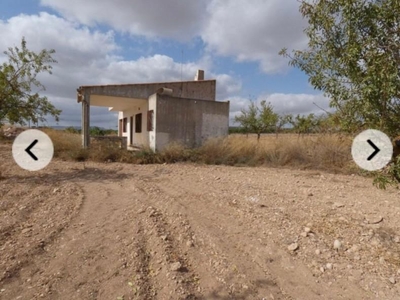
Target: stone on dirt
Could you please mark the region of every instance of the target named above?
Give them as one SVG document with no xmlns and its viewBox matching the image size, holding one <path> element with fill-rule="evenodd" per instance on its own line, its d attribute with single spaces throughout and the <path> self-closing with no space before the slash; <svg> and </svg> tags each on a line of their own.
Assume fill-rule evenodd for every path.
<svg viewBox="0 0 400 300">
<path fill-rule="evenodd" d="M 292 244 L 288 246 L 288 250 L 293 252 L 294 251 L 298 250 L 299 247 L 297 243 L 292 243 Z"/>
<path fill-rule="evenodd" d="M 176 263 L 171 263 L 170 266 L 171 271 L 178 271 L 182 268 L 182 264 L 179 262 L 174 262 Z"/>
<path fill-rule="evenodd" d="M 333 245 L 334 249 L 339 250 L 340 249 L 342 245 L 340 241 L 339 240 L 335 240 Z"/>
</svg>

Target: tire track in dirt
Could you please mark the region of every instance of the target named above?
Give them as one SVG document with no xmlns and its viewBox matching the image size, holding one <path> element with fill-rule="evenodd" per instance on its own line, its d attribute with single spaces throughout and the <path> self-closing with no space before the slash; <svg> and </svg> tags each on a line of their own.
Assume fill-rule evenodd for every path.
<svg viewBox="0 0 400 300">
<path fill-rule="evenodd" d="M 72 224 L 71 229 L 62 237 L 55 253 L 55 258 L 52 258 L 45 273 L 50 279 L 53 273 L 59 274 L 61 281 L 55 281 L 51 286 L 50 299 L 114 299 L 125 294 L 132 294 L 128 283 L 133 274 L 131 269 L 134 264 L 135 242 L 136 236 L 132 234 L 135 224 L 132 219 L 130 211 L 135 207 L 131 195 L 125 192 L 118 183 L 112 182 L 107 184 L 89 183 L 84 186 L 85 200 L 81 213 Z"/>
<path fill-rule="evenodd" d="M 152 202 L 148 195 L 143 189 L 141 185 L 134 186 L 130 185 L 126 187 L 136 193 L 141 193 L 140 202 L 137 216 L 145 226 L 141 233 L 142 239 L 144 239 L 149 248 L 149 256 L 150 262 L 148 263 L 155 292 L 142 299 L 198 299 L 197 290 L 197 275 L 193 270 L 191 263 L 188 259 L 185 249 L 180 245 L 179 241 L 181 233 L 176 231 L 170 219 L 159 209 L 150 205 Z"/>
<path fill-rule="evenodd" d="M 129 230 L 131 219 L 125 209 L 134 203 L 112 183 L 108 186 L 103 184 L 92 184 L 89 189 L 84 188 L 85 196 L 84 202 L 78 215 L 57 238 L 53 243 L 48 245 L 41 256 L 36 256 L 32 268 L 25 268 L 21 272 L 19 280 L 14 283 L 24 287 L 23 289 L 13 288 L 13 285 L 8 285 L 6 291 L 14 291 L 10 294 L 8 299 L 114 299 L 118 296 L 114 294 L 116 290 L 108 287 L 120 287 L 121 293 L 130 291 L 127 281 L 123 282 L 120 278 L 128 279 L 131 273 L 127 266 L 133 261 L 132 248 L 134 237 Z"/>
<path fill-rule="evenodd" d="M 46 170 L 45 178 L 50 182 L 53 177 L 79 188 L 80 194 L 70 194 L 77 199 L 62 198 L 64 191 L 51 188 L 42 202 L 29 202 L 35 206 L 26 216 L 29 221 L 24 226 L 33 223 L 33 233 L 38 232 L 35 226 L 45 225 L 43 233 L 55 233 L 39 252 L 34 252 L 27 263 L 14 272 L 1 286 L 0 299 L 141 299 L 240 299 L 372 299 L 371 293 L 361 289 L 358 283 L 348 282 L 345 271 L 337 269 L 325 272 L 325 276 L 314 277 L 313 270 L 301 256 L 308 251 L 316 251 L 310 236 L 299 241 L 300 247 L 310 242 L 308 249 L 302 248 L 297 252 L 288 252 L 285 242 L 298 235 L 312 216 L 305 208 L 315 204 L 307 198 L 309 187 L 317 183 L 311 180 L 294 185 L 288 172 L 272 170 L 242 169 L 230 169 L 226 167 L 163 165 L 137 166 L 114 164 L 84 166 L 81 171 L 76 164 L 77 171 L 68 165 L 68 171 Z M 56 203 L 55 199 L 64 199 L 70 208 L 75 207 L 75 213 L 71 215 L 57 205 L 36 207 L 37 203 Z M 317 217 L 330 209 L 319 197 L 319 207 L 314 212 Z M 64 213 L 68 216 L 63 222 L 60 230 L 55 231 L 57 217 Z M 6 239 L 24 237 L 17 231 L 10 231 Z M 38 213 L 49 219 L 44 224 L 36 221 Z M 272 181 L 270 186 L 259 177 L 265 174 Z M 83 205 L 74 206 L 80 195 L 84 196 Z M 313 193 L 318 194 L 321 190 L 313 186 Z M 11 252 L 8 248 L 4 251 L 8 256 Z M 295 212 L 300 206 L 305 211 Z M 18 178 L 31 180 L 24 175 Z M 39 186 L 44 186 L 39 182 L 34 183 Z M 5 208 L 10 212 L 7 202 Z"/>
<path fill-rule="evenodd" d="M 62 232 L 68 224 L 77 214 L 82 204 L 83 194 L 82 190 L 76 185 L 71 183 L 62 183 L 55 185 L 45 185 L 38 187 L 33 186 L 21 191 L 10 190 L 2 196 L 2 203 L 7 203 L 8 199 L 13 199 L 9 194 L 18 193 L 19 197 L 18 201 L 10 203 L 5 216 L 1 216 L 2 221 L 9 226 L 1 226 L 0 251 L 6 253 L 1 259 L 0 266 L 3 271 L 0 275 L 0 285 L 20 286 L 24 285 L 21 273 L 31 269 L 34 273 L 36 269 L 36 258 L 44 256 L 49 247 L 57 238 Z M 7 289 L 0 297 L 9 297 Z M 69 201 L 69 197 L 74 197 L 73 201 Z"/>
<path fill-rule="evenodd" d="M 260 234 L 264 229 L 258 226 L 250 226 L 253 220 L 244 210 L 238 214 L 238 210 L 224 204 L 221 210 L 221 204 L 214 198 L 222 199 L 218 197 L 212 197 L 204 184 L 196 184 L 196 178 L 184 177 L 180 176 L 175 177 L 167 176 L 163 179 L 158 179 L 159 183 L 146 181 L 142 183 L 147 189 L 148 194 L 153 192 L 152 199 L 157 199 L 157 194 L 162 194 L 163 201 L 158 197 L 158 205 L 162 205 L 166 211 L 184 212 L 196 229 L 201 229 L 208 240 L 208 245 L 215 245 L 219 250 L 220 257 L 215 260 L 219 261 L 225 256 L 225 261 L 240 266 L 244 276 L 252 278 L 268 278 L 273 287 L 277 285 L 283 289 L 269 287 L 263 289 L 256 285 L 248 283 L 244 285 L 254 291 L 251 297 L 258 299 L 269 292 L 274 299 L 286 298 L 301 299 L 337 299 L 338 295 L 331 295 L 329 291 L 331 287 L 326 284 L 316 284 L 312 274 L 305 266 L 292 260 L 289 254 L 283 251 Z M 367 293 L 341 279 L 340 286 L 343 291 L 342 297 L 358 297 L 364 293 L 363 299 L 369 298 Z M 231 285 L 236 286 L 236 290 L 240 289 L 240 281 L 236 282 L 230 278 Z M 272 225 L 265 222 L 264 226 Z M 203 243 L 202 248 L 208 248 Z M 212 249 L 209 249 L 210 253 L 214 253 Z M 229 295 L 234 294 L 231 289 Z M 216 195 L 215 190 L 211 193 Z M 271 289 L 275 292 L 271 294 Z M 237 295 L 233 297 L 239 299 Z"/>
<path fill-rule="evenodd" d="M 184 245 L 185 240 L 190 244 L 193 238 L 195 247 L 188 247 L 188 260 L 191 260 L 195 272 L 199 274 L 199 286 L 202 292 L 198 299 L 261 299 L 267 295 L 274 299 L 288 299 L 282 293 L 266 271 L 259 268 L 254 270 L 253 266 L 248 266 L 249 262 L 247 254 L 232 248 L 236 244 L 226 239 L 226 232 L 215 226 L 219 220 L 209 217 L 210 211 L 214 211 L 212 207 L 208 207 L 209 211 L 200 211 L 196 212 L 189 208 L 190 202 L 183 203 L 178 190 L 182 187 L 176 182 L 169 190 L 165 180 L 159 184 L 146 180 L 141 183 L 141 187 L 146 191 L 150 203 L 172 217 L 176 214 L 176 220 L 181 220 L 175 227 L 175 236 L 180 236 Z M 245 279 L 248 277 L 253 278 L 249 281 Z M 196 209 L 200 207 L 197 203 Z"/>
<path fill-rule="evenodd" d="M 140 191 L 131 180 L 121 180 L 117 182 L 101 183 L 94 181 L 81 184 L 84 192 L 84 200 L 78 215 L 58 234 L 53 243 L 48 244 L 42 255 L 36 255 L 31 267 L 22 269 L 17 281 L 14 277 L 14 283 L 6 285 L 6 293 L 0 294 L 0 299 L 48 299 L 134 299 L 195 299 L 194 280 L 196 276 L 192 273 L 184 255 L 175 242 L 167 221 L 161 212 L 154 208 L 150 210 L 139 210 L 147 195 Z M 181 266 L 179 271 L 172 271 L 170 265 L 175 262 L 179 262 Z M 24 286 L 23 290 L 17 287 Z"/>
</svg>

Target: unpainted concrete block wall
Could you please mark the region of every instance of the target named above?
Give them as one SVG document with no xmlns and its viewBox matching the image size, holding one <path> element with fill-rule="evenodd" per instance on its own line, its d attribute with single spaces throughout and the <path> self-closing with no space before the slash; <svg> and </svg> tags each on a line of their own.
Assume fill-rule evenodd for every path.
<svg viewBox="0 0 400 300">
<path fill-rule="evenodd" d="M 178 142 L 190 147 L 200 147 L 207 139 L 215 137 L 223 137 L 228 135 L 229 121 L 229 102 L 220 102 L 178 98 L 169 96 L 157 95 L 157 106 L 156 121 L 157 125 L 156 134 L 156 150 L 162 150 L 168 144 L 174 142 Z"/>
</svg>

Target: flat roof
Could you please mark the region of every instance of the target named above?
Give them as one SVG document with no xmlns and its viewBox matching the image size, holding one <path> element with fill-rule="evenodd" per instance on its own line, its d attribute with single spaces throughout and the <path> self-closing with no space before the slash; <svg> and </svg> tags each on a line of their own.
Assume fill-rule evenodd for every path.
<svg viewBox="0 0 400 300">
<path fill-rule="evenodd" d="M 190 83 L 197 82 L 195 83 L 204 82 L 216 81 L 216 79 L 209 79 L 207 80 L 196 80 L 180 81 L 160 82 L 139 83 L 123 84 L 116 84 L 96 85 L 84 85 L 79 87 L 79 89 L 84 88 L 103 87 L 118 87 L 131 86 L 150 85 L 172 84 L 186 83 Z"/>
</svg>

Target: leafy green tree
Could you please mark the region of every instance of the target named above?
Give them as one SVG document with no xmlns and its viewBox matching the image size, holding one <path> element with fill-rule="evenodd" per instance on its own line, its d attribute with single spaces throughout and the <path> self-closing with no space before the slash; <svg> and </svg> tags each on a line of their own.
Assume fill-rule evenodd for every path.
<svg viewBox="0 0 400 300">
<path fill-rule="evenodd" d="M 295 118 L 291 117 L 289 118 L 289 122 L 293 127 L 293 129 L 299 136 L 303 134 L 308 134 L 314 132 L 318 124 L 318 118 L 312 113 L 308 115 L 297 115 Z"/>
<path fill-rule="evenodd" d="M 328 134 L 339 133 L 340 131 L 340 119 L 336 113 L 324 113 L 317 117 L 316 125 L 316 129 L 314 130 L 320 134 Z"/>
<path fill-rule="evenodd" d="M 276 137 L 278 137 L 278 135 L 281 131 L 284 126 L 288 124 L 290 124 L 290 122 L 293 118 L 294 117 L 290 114 L 284 114 L 282 115 L 278 115 L 278 117 L 276 125 Z"/>
<path fill-rule="evenodd" d="M 241 110 L 241 114 L 235 117 L 235 121 L 241 125 L 245 132 L 249 133 L 249 132 L 257 134 L 257 141 L 259 141 L 261 134 L 268 131 L 272 131 L 275 127 L 278 121 L 278 114 L 275 113 L 271 104 L 266 102 L 266 100 L 262 100 L 260 103 L 260 106 L 257 106 L 254 101 L 250 101 L 249 107 Z"/>
<path fill-rule="evenodd" d="M 37 78 L 37 75 L 44 72 L 51 74 L 52 67 L 51 64 L 57 62 L 51 57 L 55 50 L 42 50 L 38 53 L 28 50 L 24 37 L 21 42 L 21 47 L 10 48 L 4 53 L 9 60 L 0 65 L 0 125 L 6 121 L 12 124 L 17 124 L 24 125 L 28 122 L 35 124 L 40 122 L 44 122 L 47 115 L 51 115 L 58 121 L 61 110 L 56 109 L 48 100 L 45 96 L 40 96 L 38 93 L 46 89 Z"/>
<path fill-rule="evenodd" d="M 103 136 L 105 135 L 105 131 L 99 127 L 95 126 L 91 127 L 90 128 L 90 135 L 93 136 Z"/>
<path fill-rule="evenodd" d="M 373 128 L 382 130 L 392 137 L 398 135 L 400 119 L 400 1 L 396 0 L 299 0 L 301 14 L 309 22 L 305 32 L 308 37 L 308 47 L 304 50 L 294 50 L 290 55 L 286 49 L 282 49 L 280 54 L 290 58 L 290 65 L 298 67 L 308 75 L 311 84 L 330 98 L 330 106 L 336 109 L 339 117 L 341 129 L 351 132 L 366 128 Z"/>
</svg>

